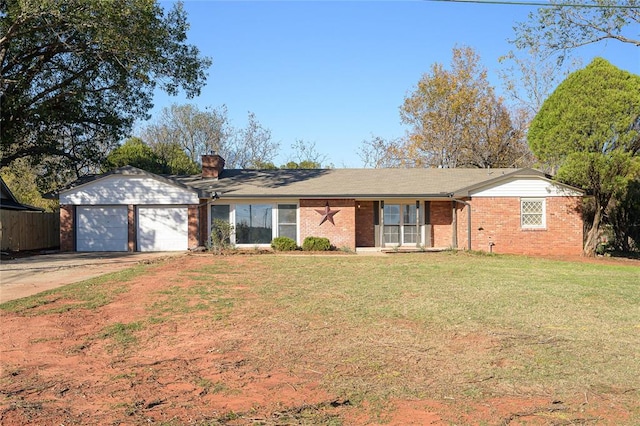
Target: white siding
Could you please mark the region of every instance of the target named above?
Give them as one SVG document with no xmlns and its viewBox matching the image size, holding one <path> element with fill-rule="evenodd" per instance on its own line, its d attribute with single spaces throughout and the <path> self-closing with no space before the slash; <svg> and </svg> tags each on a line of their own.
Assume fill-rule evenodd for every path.
<svg viewBox="0 0 640 426">
<path fill-rule="evenodd" d="M 170 204 L 197 204 L 200 200 L 195 192 L 148 177 L 138 176 L 112 175 L 78 187 L 71 189 L 60 194 L 60 204 L 65 205 L 147 205 Z"/>
<path fill-rule="evenodd" d="M 483 188 L 471 193 L 471 197 L 544 197 L 567 196 L 577 196 L 582 195 L 580 192 L 563 185 L 558 184 L 548 180 L 540 178 L 530 178 L 526 179 L 515 179 L 495 185 L 497 186 Z"/>
</svg>

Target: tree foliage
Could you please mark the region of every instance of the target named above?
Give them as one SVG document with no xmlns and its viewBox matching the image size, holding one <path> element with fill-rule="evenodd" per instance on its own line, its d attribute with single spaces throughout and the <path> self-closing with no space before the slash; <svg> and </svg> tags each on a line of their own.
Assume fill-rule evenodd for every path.
<svg viewBox="0 0 640 426">
<path fill-rule="evenodd" d="M 248 122 L 246 128 L 235 128 L 230 122 L 226 106 L 201 110 L 196 104 L 188 104 L 180 105 L 174 104 L 169 107 L 165 107 L 157 119 L 146 126 L 142 131 L 142 137 L 158 154 L 177 147 L 186 153 L 189 159 L 194 163 L 199 163 L 203 154 L 215 152 L 225 158 L 227 168 L 275 168 L 273 161 L 278 153 L 279 144 L 273 141 L 271 137 L 271 131 L 260 124 L 254 113 L 248 112 Z"/>
<path fill-rule="evenodd" d="M 38 180 L 38 175 L 32 166 L 24 159 L 17 159 L 8 166 L 0 168 L 0 175 L 12 193 L 20 203 L 44 209 L 47 211 L 54 211 L 57 206 L 59 201 L 43 198 L 39 189 Z"/>
<path fill-rule="evenodd" d="M 165 173 L 164 166 L 161 162 L 159 157 L 154 152 L 154 151 L 139 138 L 130 138 L 122 145 L 110 152 L 106 159 L 103 170 L 107 171 L 128 165 L 136 167 L 152 173 Z"/>
<path fill-rule="evenodd" d="M 331 164 L 322 165 L 327 161 L 327 156 L 317 151 L 315 142 L 309 142 L 302 139 L 298 139 L 291 145 L 292 152 L 290 159 L 285 165 L 281 166 L 281 169 L 313 169 L 332 168 Z"/>
<path fill-rule="evenodd" d="M 160 160 L 163 165 L 166 174 L 181 175 L 189 175 L 196 174 L 201 172 L 201 168 L 198 163 L 193 161 L 177 143 L 169 143 L 167 144 L 159 144 L 152 148 L 154 153 Z"/>
<path fill-rule="evenodd" d="M 573 0 L 570 7 L 559 0 L 549 0 L 552 6 L 539 8 L 537 13 L 530 13 L 527 22 L 519 23 L 515 26 L 516 36 L 514 41 L 517 47 L 522 49 L 537 46 L 546 52 L 560 52 L 564 54 L 581 46 L 606 40 L 613 40 L 632 45 L 640 46 L 640 39 L 637 32 L 637 27 L 640 22 L 640 2 L 636 0 Z"/>
<path fill-rule="evenodd" d="M 617 191 L 613 198 L 612 203 L 608 212 L 608 220 L 612 228 L 612 248 L 623 252 L 640 251 L 640 175 L 635 180 L 631 180 L 624 186 Z"/>
<path fill-rule="evenodd" d="M 386 139 L 379 136 L 372 135 L 370 139 L 366 139 L 362 141 L 358 149 L 358 154 L 365 168 L 393 168 L 402 166 L 402 149 L 404 142 L 401 138 L 391 139 Z"/>
<path fill-rule="evenodd" d="M 453 48 L 453 57 L 450 71 L 437 63 L 432 66 L 430 72 L 422 77 L 413 93 L 406 97 L 401 110 L 401 120 L 411 127 L 407 140 L 400 148 L 405 156 L 400 157 L 404 166 L 453 168 L 458 167 L 510 167 L 526 165 L 529 158 L 524 136 L 524 129 L 519 120 L 514 120 L 501 99 L 497 97 L 487 78 L 487 70 L 480 67 L 480 59 L 472 48 Z"/>
<path fill-rule="evenodd" d="M 135 119 L 145 118 L 152 105 L 153 91 L 158 87 L 173 96 L 183 89 L 189 97 L 198 95 L 205 81 L 205 71 L 210 64 L 209 59 L 202 57 L 196 47 L 186 44 L 187 20 L 181 3 L 176 3 L 168 13 L 153 0 L 5 0 L 0 3 L 0 112 L 1 166 L 20 158 L 27 158 L 34 164 L 45 164 L 45 173 L 56 174 L 60 169 L 81 174 L 81 168 L 98 167 L 107 154 L 128 133 Z"/>
<path fill-rule="evenodd" d="M 602 58 L 597 58 L 584 69 L 572 73 L 553 93 L 545 102 L 533 121 L 528 132 L 529 145 L 539 160 L 558 170 L 557 176 L 560 180 L 587 190 L 593 194 L 595 205 L 594 217 L 585 245 L 585 254 L 592 255 L 595 251 L 599 231 L 610 201 L 616 192 L 622 190 L 640 171 L 640 77 L 619 69 Z"/>
<path fill-rule="evenodd" d="M 279 143 L 272 140 L 271 131 L 260 124 L 254 113 L 248 112 L 248 122 L 246 127 L 235 132 L 233 148 L 229 150 L 225 158 L 231 167 L 246 169 L 257 168 L 265 164 L 272 164 L 278 153 Z"/>
<path fill-rule="evenodd" d="M 193 162 L 177 144 L 165 145 L 157 145 L 153 148 L 146 144 L 139 138 L 134 137 L 129 139 L 123 144 L 109 153 L 103 167 L 103 171 L 112 170 L 119 167 L 130 165 L 153 173 L 162 174 L 167 174 L 186 175 L 199 173 L 199 168 L 197 164 Z"/>
<path fill-rule="evenodd" d="M 544 102 L 557 86 L 572 72 L 582 67 L 581 61 L 577 60 L 560 62 L 555 58 L 541 51 L 541 46 L 530 46 L 525 52 L 510 52 L 499 59 L 505 67 L 499 71 L 499 75 L 503 82 L 505 96 L 514 103 L 526 121 L 527 126 L 537 113 Z"/>
<path fill-rule="evenodd" d="M 202 155 L 212 152 L 217 152 L 224 156 L 228 153 L 230 146 L 230 137 L 232 133 L 228 118 L 226 105 L 216 109 L 207 107 L 204 111 L 194 104 L 186 104 L 182 105 L 172 104 L 171 106 L 163 108 L 158 117 L 143 129 L 142 138 L 150 144 L 156 151 L 163 151 L 176 144 L 194 163 L 199 162 Z"/>
</svg>

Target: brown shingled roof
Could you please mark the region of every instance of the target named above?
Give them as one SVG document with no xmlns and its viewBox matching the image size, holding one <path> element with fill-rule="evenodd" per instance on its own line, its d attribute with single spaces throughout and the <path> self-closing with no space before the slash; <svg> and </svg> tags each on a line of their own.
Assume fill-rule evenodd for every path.
<svg viewBox="0 0 640 426">
<path fill-rule="evenodd" d="M 205 193 L 216 192 L 226 198 L 284 197 L 303 198 L 325 198 L 410 197 L 446 197 L 464 190 L 517 174 L 544 176 L 541 172 L 530 169 L 400 169 L 325 169 L 303 170 L 224 170 L 219 179 L 203 179 L 198 176 L 174 178 L 184 184 Z"/>
</svg>

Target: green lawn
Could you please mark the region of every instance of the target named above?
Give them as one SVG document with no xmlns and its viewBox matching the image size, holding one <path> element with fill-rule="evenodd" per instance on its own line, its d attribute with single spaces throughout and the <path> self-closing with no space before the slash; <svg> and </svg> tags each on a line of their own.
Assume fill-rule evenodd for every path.
<svg viewBox="0 0 640 426">
<path fill-rule="evenodd" d="M 289 366 L 301 360 L 324 371 L 336 371 L 329 386 L 347 394 L 354 392 L 368 398 L 409 397 L 481 397 L 540 394 L 563 399 L 587 392 L 613 392 L 625 396 L 640 398 L 640 269 L 636 266 L 614 266 L 552 261 L 513 256 L 488 256 L 459 253 L 392 255 L 381 257 L 261 257 L 255 261 L 265 267 L 254 290 L 278 307 L 270 307 L 261 345 Z"/>
</svg>

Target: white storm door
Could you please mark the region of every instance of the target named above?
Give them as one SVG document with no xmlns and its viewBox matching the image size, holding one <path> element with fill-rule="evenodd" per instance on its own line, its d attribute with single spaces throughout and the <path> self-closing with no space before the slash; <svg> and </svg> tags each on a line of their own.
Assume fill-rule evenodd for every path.
<svg viewBox="0 0 640 426">
<path fill-rule="evenodd" d="M 183 206 L 138 206 L 137 235 L 138 251 L 182 251 L 188 249 L 188 208 Z"/>
<path fill-rule="evenodd" d="M 127 206 L 78 206 L 76 209 L 77 227 L 76 250 L 80 252 L 101 251 L 128 251 L 128 213 Z"/>
</svg>

